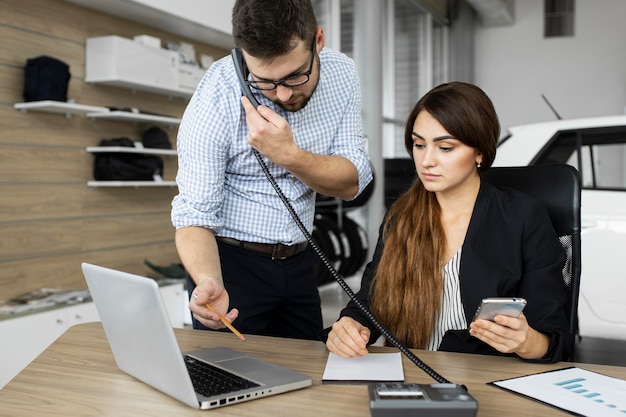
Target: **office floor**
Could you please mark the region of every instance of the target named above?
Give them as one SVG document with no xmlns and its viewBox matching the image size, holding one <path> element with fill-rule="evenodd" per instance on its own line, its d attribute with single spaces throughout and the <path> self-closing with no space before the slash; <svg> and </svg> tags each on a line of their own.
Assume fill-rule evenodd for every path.
<svg viewBox="0 0 626 417">
<path fill-rule="evenodd" d="M 582 337 L 577 343 L 574 361 L 578 362 L 622 366 L 626 366 L 626 340 L 614 340 L 586 337 Z M 341 309 L 345 306 L 349 298 L 337 284 L 333 282 L 320 287 L 320 294 L 322 301 L 322 310 L 325 327 L 330 326 L 337 318 Z M 346 282 L 354 292 L 358 291 L 360 284 L 360 272 L 354 276 L 346 278 Z"/>
</svg>

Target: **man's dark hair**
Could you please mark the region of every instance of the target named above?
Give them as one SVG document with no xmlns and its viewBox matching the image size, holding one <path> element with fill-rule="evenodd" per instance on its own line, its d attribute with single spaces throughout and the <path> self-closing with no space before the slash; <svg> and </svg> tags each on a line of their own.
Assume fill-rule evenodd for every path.
<svg viewBox="0 0 626 417">
<path fill-rule="evenodd" d="M 317 29 L 317 21 L 310 0 L 237 0 L 232 10 L 232 24 L 233 34 L 236 46 L 244 50 L 249 54 L 259 59 L 271 59 L 288 53 L 295 47 L 298 40 L 302 40 L 308 45 L 312 43 Z"/>
</svg>

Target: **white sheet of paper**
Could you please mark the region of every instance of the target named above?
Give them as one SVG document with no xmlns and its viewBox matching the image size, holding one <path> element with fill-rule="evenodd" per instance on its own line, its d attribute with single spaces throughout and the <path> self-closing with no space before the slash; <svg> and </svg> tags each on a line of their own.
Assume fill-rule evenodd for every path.
<svg viewBox="0 0 626 417">
<path fill-rule="evenodd" d="M 324 381 L 404 381 L 404 376 L 401 357 L 401 353 L 371 353 L 365 356 L 346 359 L 340 357 L 330 352 L 322 379 Z"/>
<path fill-rule="evenodd" d="M 626 416 L 626 381 L 576 367 L 564 369 L 493 382 L 496 385 L 530 397 L 568 411 L 577 413 L 584 416 L 596 417 L 611 416 Z"/>
</svg>

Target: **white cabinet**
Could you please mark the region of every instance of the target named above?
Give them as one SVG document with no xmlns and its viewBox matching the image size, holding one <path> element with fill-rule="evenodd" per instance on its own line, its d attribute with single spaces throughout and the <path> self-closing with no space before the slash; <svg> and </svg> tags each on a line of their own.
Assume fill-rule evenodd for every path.
<svg viewBox="0 0 626 417">
<path fill-rule="evenodd" d="M 8 382 L 71 326 L 80 323 L 100 321 L 94 303 L 88 302 L 35 314 L 30 314 L 19 317 L 0 321 L 0 374 L 0 389 Z"/>
<path fill-rule="evenodd" d="M 186 290 L 182 282 L 174 284 L 162 286 L 160 287 L 161 293 L 171 321 L 172 327 L 179 328 L 183 328 L 185 324 L 184 319 L 184 315 L 190 315 L 187 304 L 185 308 L 181 308 L 181 300 L 187 300 Z"/>
<path fill-rule="evenodd" d="M 0 389 L 24 368 L 70 327 L 77 324 L 100 321 L 94 302 L 86 302 L 43 312 L 23 315 L 19 317 L 0 320 Z M 161 286 L 161 292 L 173 327 L 184 327 L 184 316 L 185 312 L 181 306 L 181 297 L 185 299 L 186 295 L 182 282 L 176 284 Z"/>
<path fill-rule="evenodd" d="M 85 83 L 102 83 L 119 87 L 123 87 L 127 85 L 135 85 L 141 88 L 148 86 L 153 87 L 160 91 L 164 89 L 171 89 L 178 88 L 179 67 L 178 54 L 174 51 L 145 45 L 120 36 L 104 36 L 86 39 L 86 58 Z M 189 95 L 193 92 L 186 91 Z"/>
<path fill-rule="evenodd" d="M 190 98 L 196 87 L 181 87 L 179 82 L 180 74 L 180 65 L 177 52 L 159 47 L 148 46 L 132 40 L 118 36 L 104 36 L 86 39 L 86 57 L 85 82 L 94 83 L 129 89 L 136 91 L 143 91 L 177 97 Z"/>
</svg>

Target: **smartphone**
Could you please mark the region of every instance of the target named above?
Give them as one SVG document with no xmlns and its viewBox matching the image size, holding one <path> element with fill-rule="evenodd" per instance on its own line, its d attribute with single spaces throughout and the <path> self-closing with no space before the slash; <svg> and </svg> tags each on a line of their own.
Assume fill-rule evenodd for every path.
<svg viewBox="0 0 626 417">
<path fill-rule="evenodd" d="M 504 315 L 512 317 L 519 317 L 527 303 L 525 299 L 514 297 L 497 297 L 493 298 L 487 298 L 483 299 L 474 316 L 473 321 L 480 319 L 493 321 L 496 315 Z"/>
<path fill-rule="evenodd" d="M 238 79 L 243 93 L 250 101 L 254 105 L 255 109 L 259 104 L 252 92 L 249 86 L 246 82 L 247 75 L 247 71 L 245 69 L 245 63 L 240 48 L 233 48 L 231 52 L 231 57 L 233 61 Z"/>
</svg>

